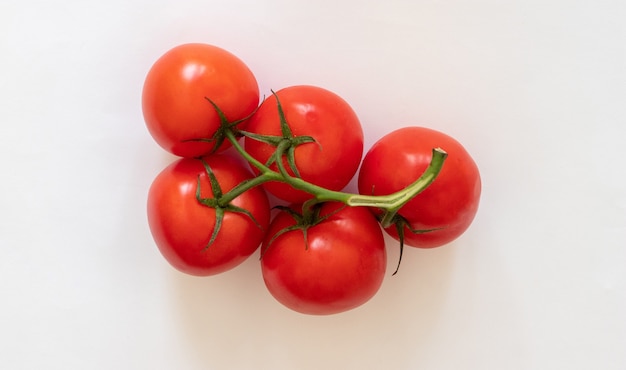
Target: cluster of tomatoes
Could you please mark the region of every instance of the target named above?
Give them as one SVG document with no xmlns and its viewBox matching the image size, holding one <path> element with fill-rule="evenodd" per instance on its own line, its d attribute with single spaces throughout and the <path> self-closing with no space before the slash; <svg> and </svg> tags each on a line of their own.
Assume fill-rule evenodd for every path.
<svg viewBox="0 0 626 370">
<path fill-rule="evenodd" d="M 361 306 L 380 289 L 387 267 L 384 231 L 405 245 L 421 248 L 442 246 L 457 238 L 469 227 L 477 211 L 481 189 L 480 175 L 476 164 L 460 143 L 446 134 L 424 127 L 406 127 L 389 133 L 373 145 L 364 156 L 363 129 L 356 114 L 347 102 L 333 92 L 312 85 L 291 86 L 274 92 L 261 102 L 257 80 L 246 64 L 230 52 L 209 44 L 184 44 L 169 50 L 156 61 L 147 74 L 142 95 L 142 107 L 146 125 L 153 138 L 164 149 L 180 158 L 161 171 L 150 186 L 147 205 L 149 226 L 155 242 L 165 259 L 179 271 L 196 276 L 214 275 L 234 268 L 258 250 L 264 282 L 272 296 L 289 308 L 305 314 L 333 314 Z M 358 195 L 341 192 L 358 172 Z M 438 167 L 433 165 L 434 147 L 446 155 Z M 432 171 L 430 180 L 422 180 L 428 171 Z"/>
</svg>

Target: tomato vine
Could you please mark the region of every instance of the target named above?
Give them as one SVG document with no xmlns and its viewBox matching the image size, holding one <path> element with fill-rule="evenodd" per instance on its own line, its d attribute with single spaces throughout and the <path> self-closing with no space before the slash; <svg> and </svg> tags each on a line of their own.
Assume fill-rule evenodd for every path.
<svg viewBox="0 0 626 370">
<path fill-rule="evenodd" d="M 310 209 L 312 204 L 331 201 L 341 202 L 348 206 L 357 206 L 378 208 L 384 211 L 384 215 L 380 219 L 381 225 L 385 228 L 394 224 L 398 210 L 414 197 L 428 187 L 435 179 L 443 167 L 447 154 L 443 149 L 437 147 L 432 149 L 432 158 L 428 167 L 418 179 L 405 188 L 392 194 L 376 196 L 350 193 L 330 190 L 306 181 L 299 177 L 293 154 L 297 146 L 306 143 L 316 142 L 311 136 L 294 137 L 285 118 L 279 98 L 277 98 L 278 111 L 283 137 L 256 135 L 237 130 L 237 125 L 243 121 L 229 122 L 216 104 L 211 102 L 221 119 L 221 128 L 217 132 L 218 138 L 200 139 L 205 141 L 222 140 L 222 134 L 240 155 L 261 173 L 253 179 L 243 182 L 228 192 L 218 197 L 217 202 L 221 205 L 225 205 L 249 189 L 269 181 L 275 181 L 287 183 L 294 188 L 311 194 L 313 198 L 306 202 L 307 206 L 302 208 L 305 210 Z M 256 140 L 263 141 L 276 146 L 275 152 L 268 163 L 263 164 L 251 156 L 239 142 L 239 135 L 252 137 Z M 296 176 L 290 175 L 286 169 L 282 160 L 285 155 L 288 163 Z M 269 165 L 275 162 L 279 171 L 270 170 Z"/>
<path fill-rule="evenodd" d="M 230 202 L 245 192 L 268 181 L 276 181 L 286 183 L 294 188 L 312 194 L 312 198 L 303 203 L 300 214 L 290 208 L 281 206 L 276 208 L 289 213 L 298 223 L 282 230 L 273 236 L 273 240 L 287 231 L 302 230 L 307 248 L 307 228 L 314 225 L 320 221 L 318 204 L 326 202 L 339 202 L 351 207 L 367 207 L 376 208 L 383 211 L 378 217 L 379 222 L 383 228 L 394 226 L 399 236 L 400 253 L 394 275 L 398 272 L 402 260 L 404 245 L 404 231 L 406 227 L 412 233 L 418 234 L 432 231 L 432 229 L 412 229 L 404 218 L 398 215 L 398 211 L 409 201 L 428 187 L 436 178 L 443 167 L 447 154 L 442 148 L 432 148 L 432 158 L 427 168 L 419 178 L 404 189 L 388 195 L 365 195 L 329 190 L 301 179 L 294 158 L 295 147 L 307 143 L 316 143 L 315 139 L 309 136 L 294 136 L 287 121 L 278 96 L 272 91 L 276 99 L 277 109 L 281 128 L 282 136 L 259 135 L 236 129 L 246 118 L 231 123 L 216 104 L 207 98 L 209 102 L 216 111 L 221 121 L 220 127 L 212 138 L 195 139 L 201 141 L 219 141 L 220 145 L 224 140 L 228 140 L 233 147 L 240 155 L 261 173 L 255 177 L 242 182 L 226 193 L 222 193 L 208 165 L 203 162 L 211 182 L 215 199 L 197 198 L 204 206 L 216 208 L 216 222 L 207 248 L 212 244 L 219 231 L 226 211 L 244 213 L 258 225 L 251 214 L 240 208 L 232 206 Z M 262 163 L 251 156 L 239 142 L 240 134 L 277 147 L 267 163 Z M 289 174 L 283 162 L 284 156 L 295 177 Z M 278 171 L 270 170 L 271 163 L 276 163 Z M 197 194 L 200 194 L 200 183 L 198 182 Z M 215 144 L 216 150 L 220 146 Z"/>
</svg>

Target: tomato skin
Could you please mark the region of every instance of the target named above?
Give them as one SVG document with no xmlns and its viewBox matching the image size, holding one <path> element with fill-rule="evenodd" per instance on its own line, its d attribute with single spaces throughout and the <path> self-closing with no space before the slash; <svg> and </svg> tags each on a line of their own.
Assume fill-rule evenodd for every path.
<svg viewBox="0 0 626 370">
<path fill-rule="evenodd" d="M 464 233 L 474 219 L 478 209 L 481 191 L 481 180 L 478 167 L 468 152 L 458 141 L 444 133 L 424 127 L 404 127 L 386 135 L 373 145 L 365 156 L 359 174 L 358 185 L 360 194 L 377 195 L 385 195 L 401 190 L 418 179 L 430 163 L 433 148 L 439 147 L 447 152 L 448 156 L 439 175 L 430 186 L 400 209 L 399 214 L 405 218 L 414 229 L 442 229 L 414 235 L 407 227 L 404 231 L 406 245 L 422 248 L 432 248 L 444 245 L 454 240 Z M 394 225 L 384 230 L 394 238 L 399 239 Z"/>
<path fill-rule="evenodd" d="M 232 122 L 250 115 L 259 104 L 259 90 L 256 78 L 244 62 L 229 52 L 213 45 L 194 43 L 175 46 L 159 58 L 149 70 L 144 83 L 142 95 L 142 107 L 145 123 L 150 133 L 158 144 L 172 154 L 184 157 L 197 157 L 211 152 L 215 144 L 203 142 L 183 142 L 191 139 L 211 138 L 220 126 L 220 119 L 214 108 L 205 98 L 211 99 L 224 113 L 227 119 Z M 227 147 L 228 143 L 224 142 L 223 148 Z"/>
<path fill-rule="evenodd" d="M 294 136 L 312 136 L 318 143 L 306 143 L 298 146 L 295 150 L 295 164 L 304 180 L 331 190 L 341 190 L 350 182 L 358 169 L 363 153 L 363 130 L 357 115 L 347 102 L 333 92 L 316 86 L 300 85 L 286 88 L 276 91 L 287 121 Z M 282 136 L 277 106 L 276 98 L 273 94 L 265 100 L 248 122 L 246 130 L 258 134 Z M 293 203 L 300 203 L 312 197 L 310 194 L 296 190 L 283 183 L 270 182 L 264 185 L 265 189 L 280 199 Z M 274 152 L 276 147 L 245 137 L 245 150 L 259 161 L 265 163 Z M 276 165 L 271 165 L 272 169 L 276 170 Z"/>
<path fill-rule="evenodd" d="M 167 261 L 178 270 L 187 274 L 198 276 L 214 275 L 231 269 L 240 264 L 258 248 L 270 223 L 270 206 L 265 192 L 260 188 L 253 188 L 233 200 L 231 204 L 248 210 L 260 225 L 262 229 L 249 217 L 240 213 L 226 212 L 218 235 L 213 244 L 206 249 L 215 225 L 215 209 L 200 204 L 196 198 L 197 179 L 200 175 L 201 194 L 202 198 L 213 198 L 210 183 L 202 162 L 198 159 L 182 158 L 169 165 L 155 178 L 148 192 L 147 210 L 149 227 L 158 248 Z M 215 154 L 204 159 L 212 169 L 224 193 L 242 181 L 253 176 L 247 167 L 235 158 L 225 154 Z"/>
<path fill-rule="evenodd" d="M 322 206 L 321 215 L 333 214 L 315 226 L 309 227 L 307 232 L 308 248 L 306 247 L 302 230 L 289 231 L 279 236 L 268 246 L 268 244 L 275 234 L 284 228 L 295 224 L 294 218 L 284 212 L 279 213 L 270 226 L 263 245 L 261 264 L 264 281 L 271 295 L 285 306 L 297 312 L 316 315 L 326 315 L 340 313 L 357 307 L 365 303 L 379 290 L 384 277 L 386 266 L 386 254 L 384 238 L 381 229 L 372 213 L 361 207 L 346 207 L 338 203 L 327 203 Z"/>
</svg>

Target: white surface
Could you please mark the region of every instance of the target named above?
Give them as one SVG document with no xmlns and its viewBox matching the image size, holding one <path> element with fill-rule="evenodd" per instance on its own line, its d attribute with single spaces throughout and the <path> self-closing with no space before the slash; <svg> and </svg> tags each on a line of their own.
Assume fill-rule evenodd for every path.
<svg viewBox="0 0 626 370">
<path fill-rule="evenodd" d="M 626 5 L 621 1 L 518 0 L 342 1 L 241 0 L 73 1 L 4 0 L 0 5 L 0 170 L 0 369 L 626 369 L 626 144 Z M 406 250 L 400 275 L 387 277 L 378 296 L 360 309 L 332 317 L 312 317 L 295 314 L 276 303 L 265 290 L 255 258 L 225 275 L 204 279 L 187 277 L 172 270 L 156 251 L 146 224 L 145 197 L 151 180 L 172 158 L 155 145 L 144 127 L 140 109 L 141 84 L 150 64 L 171 46 L 190 41 L 213 43 L 239 55 L 255 73 L 264 93 L 293 84 L 310 83 L 334 90 L 350 102 L 364 123 L 368 146 L 394 127 L 419 124 L 445 131 L 463 142 L 481 167 L 484 187 L 481 208 L 472 228 L 459 241 L 437 250 Z M 398 249 L 389 245 L 389 264 L 395 265 Z"/>
</svg>

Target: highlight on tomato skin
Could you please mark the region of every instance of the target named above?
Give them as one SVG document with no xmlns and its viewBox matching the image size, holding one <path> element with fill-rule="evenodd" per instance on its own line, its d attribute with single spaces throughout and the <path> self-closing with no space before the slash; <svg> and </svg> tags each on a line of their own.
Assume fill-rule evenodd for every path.
<svg viewBox="0 0 626 370">
<path fill-rule="evenodd" d="M 460 142 L 445 133 L 425 127 L 404 127 L 391 132 L 379 139 L 369 150 L 365 156 L 359 172 L 358 185 L 360 194 L 379 195 L 387 195 L 404 188 L 420 177 L 432 158 L 432 149 L 439 147 L 446 151 L 448 155 L 441 171 L 432 184 L 402 207 L 397 213 L 407 221 L 408 226 L 403 229 L 405 245 L 421 248 L 435 248 L 448 244 L 462 235 L 470 226 L 478 210 L 482 185 L 479 169 L 472 157 Z M 397 228 L 393 225 L 384 230 L 393 237 L 399 239 Z M 432 231 L 415 233 L 410 229 Z"/>
<path fill-rule="evenodd" d="M 196 193 L 199 181 L 202 198 L 213 198 L 213 190 L 202 161 L 198 159 L 181 158 L 162 170 L 153 181 L 148 193 L 147 206 L 148 224 L 155 243 L 163 256 L 174 268 L 186 274 L 197 276 L 211 276 L 227 271 L 239 265 L 258 249 L 269 226 L 270 218 L 270 206 L 266 193 L 259 187 L 250 189 L 233 200 L 232 204 L 248 211 L 252 217 L 241 213 L 227 211 L 224 216 L 221 227 L 213 243 L 209 244 L 216 222 L 216 210 L 197 202 Z M 223 192 L 227 192 L 241 182 L 251 178 L 253 174 L 239 159 L 226 154 L 215 154 L 202 159 L 210 166 Z"/>
<path fill-rule="evenodd" d="M 193 141 L 199 139 L 211 139 L 222 124 L 217 112 L 207 99 L 213 101 L 223 112 L 229 122 L 237 121 L 248 116 L 258 107 L 260 96 L 258 84 L 255 76 L 246 64 L 239 58 L 228 51 L 213 45 L 198 43 L 191 43 L 175 46 L 157 59 L 148 72 L 144 82 L 142 93 L 142 111 L 147 129 L 157 143 L 168 152 L 181 157 L 196 157 L 212 153 L 215 142 Z M 219 149 L 223 150 L 229 146 L 228 141 L 223 141 Z"/>
<path fill-rule="evenodd" d="M 261 250 L 261 264 L 263 279 L 268 290 L 275 299 L 289 309 L 300 313 L 312 315 L 331 315 L 354 309 L 368 302 L 379 290 L 384 278 L 387 261 L 384 237 L 377 220 L 368 209 L 361 207 L 348 207 L 336 202 L 329 202 L 322 206 L 320 215 L 327 218 L 306 229 L 306 240 L 301 229 L 280 233 L 286 228 L 293 226 L 297 222 L 289 214 L 282 212 L 277 215 L 271 224 Z"/>
</svg>

